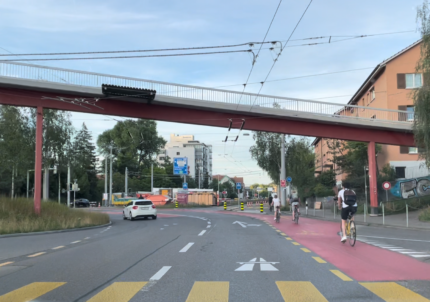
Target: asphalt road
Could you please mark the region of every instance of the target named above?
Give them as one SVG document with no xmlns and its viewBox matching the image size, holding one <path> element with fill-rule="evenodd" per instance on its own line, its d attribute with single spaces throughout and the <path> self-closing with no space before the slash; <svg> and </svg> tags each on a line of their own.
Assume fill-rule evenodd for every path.
<svg viewBox="0 0 430 302">
<path fill-rule="evenodd" d="M 113 223 L 110 227 L 65 233 L 6 238 L 0 238 L 0 302 L 11 301 L 214 301 L 391 301 L 389 295 L 397 297 L 399 301 L 430 301 L 430 272 L 427 278 L 421 274 L 418 265 L 428 269 L 430 265 L 414 258 L 362 242 L 352 248 L 333 240 L 331 236 L 337 237 L 334 225 L 309 219 L 301 219 L 298 225 L 293 225 L 287 216 L 276 226 L 270 216 L 257 214 L 240 215 L 209 210 L 170 210 L 160 211 L 158 220 L 122 221 L 121 209 L 107 210 Z M 377 256 L 394 255 L 412 263 L 409 279 L 393 278 L 389 282 L 375 281 L 372 270 L 357 275 L 369 275 L 369 280 L 359 277 L 328 256 L 321 257 L 327 251 L 326 242 L 344 250 L 339 256 L 353 268 L 358 258 L 353 258 L 353 252 L 381 250 Z M 382 234 L 369 228 L 365 230 L 360 228 L 360 234 L 380 237 L 401 236 L 400 232 Z M 330 236 L 317 235 L 316 231 L 322 223 L 330 230 Z M 404 241 L 413 244 L 423 244 L 418 241 Z M 353 269 L 360 272 L 361 266 Z M 375 270 L 382 269 L 375 265 Z"/>
</svg>

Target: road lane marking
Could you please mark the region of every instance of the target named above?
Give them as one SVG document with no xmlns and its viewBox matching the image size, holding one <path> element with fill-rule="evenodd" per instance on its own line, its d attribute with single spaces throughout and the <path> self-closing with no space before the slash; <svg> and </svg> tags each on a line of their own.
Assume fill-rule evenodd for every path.
<svg viewBox="0 0 430 302">
<path fill-rule="evenodd" d="M 288 236 L 284 233 L 281 233 L 282 236 Z"/>
<path fill-rule="evenodd" d="M 300 244 L 296 242 L 293 242 L 291 243 L 297 246 L 300 245 Z"/>
<path fill-rule="evenodd" d="M 86 237 L 86 238 L 83 239 L 85 240 L 90 239 L 90 237 Z"/>
<path fill-rule="evenodd" d="M 330 271 L 342 280 L 345 281 L 354 281 L 346 275 L 341 272 L 338 270 L 330 270 Z"/>
<path fill-rule="evenodd" d="M 246 263 L 242 265 L 234 271 L 252 271 L 255 264 L 257 258 L 254 258 L 250 260 L 249 263 Z"/>
<path fill-rule="evenodd" d="M 307 281 L 277 281 L 276 284 L 285 302 L 286 301 L 290 301 L 294 302 L 307 301 L 326 302 L 328 301 L 311 282 Z"/>
<path fill-rule="evenodd" d="M 408 241 L 425 242 L 429 242 L 430 244 L 430 241 L 426 240 L 419 240 L 411 239 L 395 238 L 385 237 L 369 236 L 365 236 L 361 235 L 360 237 L 364 237 L 375 238 L 381 239 L 398 240 Z M 370 242 L 372 241 L 367 241 Z"/>
<path fill-rule="evenodd" d="M 192 242 L 188 243 L 184 248 L 182 248 L 179 252 L 185 253 L 183 252 L 187 252 L 189 248 L 193 245 L 194 245 L 194 242 Z"/>
<path fill-rule="evenodd" d="M 211 224 L 211 222 L 209 221 L 206 223 Z"/>
<path fill-rule="evenodd" d="M 419 258 L 430 257 L 430 255 L 411 255 L 412 257 Z"/>
<path fill-rule="evenodd" d="M 70 243 L 73 244 L 81 242 L 81 240 L 78 240 L 76 241 Z"/>
<path fill-rule="evenodd" d="M 282 232 L 280 230 L 276 230 L 276 232 Z"/>
<path fill-rule="evenodd" d="M 171 267 L 172 266 L 163 266 L 158 272 L 149 279 L 151 281 L 157 281 L 161 279 L 167 272 Z"/>
<path fill-rule="evenodd" d="M 323 258 L 317 257 L 311 257 L 314 259 L 319 263 L 328 263 L 322 259 Z"/>
<path fill-rule="evenodd" d="M 201 236 L 205 234 L 206 230 L 201 231 L 198 235 L 199 236 Z"/>
<path fill-rule="evenodd" d="M 211 226 L 212 225 L 208 225 L 207 228 L 210 228 Z"/>
<path fill-rule="evenodd" d="M 398 251 L 396 252 L 403 251 L 413 251 L 410 249 L 388 249 L 392 251 Z"/>
<path fill-rule="evenodd" d="M 228 302 L 229 296 L 229 282 L 219 282 L 221 281 L 213 282 L 206 282 L 196 281 L 193 286 L 187 298 L 186 302 L 192 302 L 211 301 L 224 302 Z"/>
<path fill-rule="evenodd" d="M 306 253 L 310 253 L 311 251 L 309 249 L 305 248 L 302 248 L 300 249 Z"/>
<path fill-rule="evenodd" d="M 394 282 L 377 282 L 373 283 L 362 282 L 358 283 L 385 301 L 389 302 L 402 301 L 425 302 L 430 301 L 422 296 Z"/>
<path fill-rule="evenodd" d="M 0 267 L 8 265 L 13 263 L 15 262 L 7 262 L 3 263 L 0 263 Z"/>
<path fill-rule="evenodd" d="M 164 230 L 164 228 L 160 228 L 160 230 Z"/>
<path fill-rule="evenodd" d="M 27 256 L 28 257 L 36 257 L 40 255 L 47 253 L 45 252 L 41 252 Z"/>
<path fill-rule="evenodd" d="M 64 246 L 58 246 L 51 249 L 55 250 L 60 249 L 66 247 Z"/>
<path fill-rule="evenodd" d="M 87 301 L 88 302 L 127 302 L 134 297 L 134 296 L 141 288 L 145 286 L 148 282 L 115 282 L 103 290 Z"/>
<path fill-rule="evenodd" d="M 288 237 L 286 237 L 286 240 L 292 240 L 292 238 Z"/>
<path fill-rule="evenodd" d="M 401 252 L 399 253 L 406 254 L 421 254 L 425 252 L 418 252 L 412 251 L 414 252 Z"/>
<path fill-rule="evenodd" d="M 15 290 L 4 295 L 0 297 L 0 302 L 11 302 L 9 301 L 20 302 L 31 301 L 65 284 L 65 282 L 35 282 Z"/>
<path fill-rule="evenodd" d="M 272 262 L 264 263 L 262 262 L 268 262 L 265 259 L 261 258 L 260 259 L 260 271 L 279 271 L 271 264 L 274 263 L 276 262 Z"/>
</svg>

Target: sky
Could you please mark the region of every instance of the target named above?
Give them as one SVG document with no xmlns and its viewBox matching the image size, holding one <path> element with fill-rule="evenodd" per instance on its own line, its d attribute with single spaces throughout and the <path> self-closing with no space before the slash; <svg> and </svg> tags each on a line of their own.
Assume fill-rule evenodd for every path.
<svg viewBox="0 0 430 302">
<path fill-rule="evenodd" d="M 280 0 L 219 0 L 143 1 L 121 0 L 73 0 L 65 1 L 43 0 L 1 0 L 0 5 L 0 54 L 13 53 L 62 52 L 152 49 L 227 45 L 262 41 L 267 33 L 266 41 L 286 41 L 292 35 L 271 73 L 260 93 L 264 94 L 346 104 L 376 65 L 419 39 L 416 22 L 416 10 L 423 0 L 364 0 L 358 1 L 314 0 L 293 34 L 293 30 L 310 1 L 282 0 L 269 31 L 269 27 Z M 42 61 L 35 64 L 168 82 L 241 91 L 252 66 L 252 56 L 248 52 L 210 55 L 155 58 L 111 59 L 84 61 Z M 213 145 L 213 174 L 226 174 L 230 176 L 243 176 L 246 185 L 272 182 L 250 157 L 249 148 L 253 145 L 252 131 L 243 131 L 237 143 L 222 143 L 228 129 L 163 122 L 158 122 L 158 132 L 168 141 L 170 134 L 194 134 L 196 140 Z M 271 51 L 268 46 L 263 46 L 256 61 L 248 83 L 258 83 L 246 85 L 246 92 L 258 92 L 272 65 L 279 47 Z M 72 112 L 72 123 L 78 130 L 84 121 L 95 139 L 100 133 L 113 127 L 117 121 L 125 118 Z M 311 75 L 349 70 L 362 69 L 348 72 L 316 76 Z M 346 38 L 358 35 L 376 35 L 368 37 L 353 39 Z M 330 41 L 326 44 L 299 46 L 305 44 Z M 256 45 L 252 48 L 256 54 L 260 46 Z M 302 40 L 317 37 L 327 38 Z M 388 35 L 379 34 L 402 32 Z"/>
</svg>

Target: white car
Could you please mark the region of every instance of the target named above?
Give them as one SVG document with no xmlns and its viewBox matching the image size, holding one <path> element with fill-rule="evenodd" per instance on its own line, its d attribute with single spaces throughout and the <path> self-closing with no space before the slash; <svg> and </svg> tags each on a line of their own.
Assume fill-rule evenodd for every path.
<svg viewBox="0 0 430 302">
<path fill-rule="evenodd" d="M 152 202 L 153 201 L 142 199 L 138 199 L 140 200 L 135 200 L 131 201 L 126 205 L 124 206 L 123 213 L 123 218 L 124 220 L 129 219 L 131 221 L 137 218 L 143 218 L 152 217 L 152 219 L 157 219 L 157 210 L 155 206 Z"/>
</svg>

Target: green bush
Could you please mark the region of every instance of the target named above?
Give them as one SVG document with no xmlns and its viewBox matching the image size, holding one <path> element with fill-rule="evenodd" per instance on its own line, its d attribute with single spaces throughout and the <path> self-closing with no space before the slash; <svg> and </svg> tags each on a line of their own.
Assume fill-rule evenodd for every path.
<svg viewBox="0 0 430 302">
<path fill-rule="evenodd" d="M 430 207 L 428 207 L 428 208 L 421 211 L 419 215 L 419 220 L 422 221 L 430 221 Z"/>
<path fill-rule="evenodd" d="M 37 216 L 34 212 L 34 205 L 33 200 L 22 198 L 12 199 L 4 197 L 0 197 L 0 234 L 24 233 L 68 229 L 102 225 L 110 222 L 109 215 L 102 213 L 98 213 L 73 209 L 68 208 L 55 202 L 41 202 L 41 214 Z"/>
</svg>

